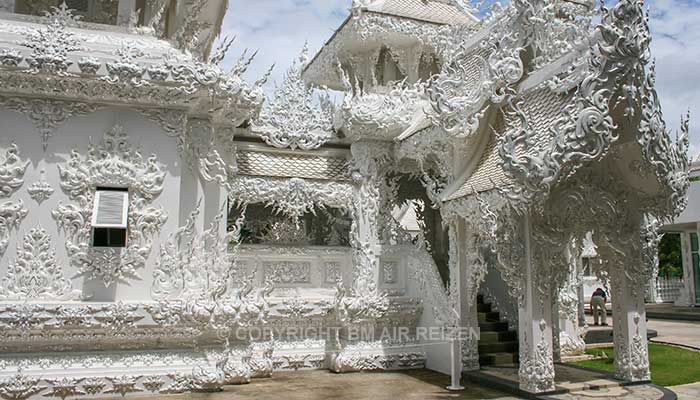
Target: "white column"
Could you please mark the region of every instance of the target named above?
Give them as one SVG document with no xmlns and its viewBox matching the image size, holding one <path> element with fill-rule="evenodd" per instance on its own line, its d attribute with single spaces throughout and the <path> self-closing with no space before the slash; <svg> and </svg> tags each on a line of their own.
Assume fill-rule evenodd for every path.
<svg viewBox="0 0 700 400">
<path fill-rule="evenodd" d="M 358 294 L 373 293 L 378 289 L 381 245 L 379 234 L 381 195 L 378 181 L 382 179 L 380 162 L 382 153 L 387 151 L 383 144 L 372 142 L 356 142 L 351 145 L 351 151 L 356 170 L 356 179 L 359 179 L 359 187 L 354 203 L 355 236 L 353 241 L 354 251 L 354 285 Z"/>
<path fill-rule="evenodd" d="M 529 216 L 525 215 L 523 219 L 523 233 L 525 249 L 523 270 L 522 297 L 518 307 L 519 319 L 520 363 L 519 376 L 520 388 L 527 391 L 538 393 L 554 390 L 554 373 L 552 331 L 552 304 L 551 293 L 547 290 L 541 291 L 543 283 L 537 281 L 536 267 L 533 263 L 531 229 Z"/>
<path fill-rule="evenodd" d="M 682 258 L 683 280 L 684 286 L 680 291 L 679 298 L 673 303 L 677 306 L 682 306 L 686 307 L 694 304 L 695 295 L 694 278 L 694 272 L 693 268 L 690 238 L 690 232 L 683 232 L 681 235 L 681 254 Z"/>
<path fill-rule="evenodd" d="M 615 368 L 615 374 L 618 379 L 634 382 L 645 381 L 650 379 L 648 356 L 644 293 L 643 281 L 626 275 L 624 265 L 611 265 L 609 271 L 611 282 L 613 313 Z M 632 257 L 631 262 L 642 262 L 636 257 Z"/>
<path fill-rule="evenodd" d="M 119 0 L 118 8 L 117 21 L 117 25 L 122 26 L 128 26 L 132 14 L 135 10 L 136 4 L 136 0 Z"/>
<path fill-rule="evenodd" d="M 557 312 L 554 317 L 558 321 L 559 357 L 564 356 L 582 355 L 585 350 L 585 342 L 582 336 L 583 331 L 579 325 L 579 312 L 582 294 L 580 292 L 582 283 L 583 271 L 582 261 L 578 251 L 574 251 L 575 241 L 572 242 L 567 250 L 569 252 L 568 257 L 569 261 L 568 270 L 569 271 L 566 283 L 559 291 Z"/>
<path fill-rule="evenodd" d="M 478 327 L 477 298 L 477 288 L 467 284 L 468 280 L 474 276 L 476 266 L 472 261 L 474 254 L 478 250 L 474 245 L 474 236 L 462 219 L 450 225 L 450 246 L 457 250 L 450 253 L 457 255 L 457 262 L 450 265 L 456 270 L 451 272 L 451 280 L 457 292 L 458 300 L 456 305 L 461 327 L 466 328 L 467 336 L 461 344 L 461 359 L 463 371 L 473 371 L 479 369 L 478 336 L 470 334 L 477 331 Z"/>
</svg>

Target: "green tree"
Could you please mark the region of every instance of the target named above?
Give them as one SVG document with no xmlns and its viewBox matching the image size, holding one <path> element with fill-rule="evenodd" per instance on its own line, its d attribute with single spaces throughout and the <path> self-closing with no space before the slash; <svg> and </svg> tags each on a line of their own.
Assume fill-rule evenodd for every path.
<svg viewBox="0 0 700 400">
<path fill-rule="evenodd" d="M 682 265 L 681 238 L 680 234 L 670 233 L 664 234 L 664 235 L 659 244 L 659 275 L 667 278 L 672 277 L 682 277 L 683 273 Z"/>
</svg>

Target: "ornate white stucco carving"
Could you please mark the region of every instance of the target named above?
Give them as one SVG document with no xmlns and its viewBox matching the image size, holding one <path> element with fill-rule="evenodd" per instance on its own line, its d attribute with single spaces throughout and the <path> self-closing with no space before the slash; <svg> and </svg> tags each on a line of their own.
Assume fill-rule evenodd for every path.
<svg viewBox="0 0 700 400">
<path fill-rule="evenodd" d="M 66 74 L 69 66 L 73 63 L 68 58 L 70 53 L 81 50 L 78 39 L 66 28 L 76 24 L 81 17 L 74 15 L 72 10 L 63 1 L 59 7 L 52 7 L 52 12 L 46 12 L 47 24 L 42 28 L 33 30 L 21 44 L 32 50 L 32 54 L 27 57 L 31 73 L 47 73 Z"/>
<path fill-rule="evenodd" d="M 18 147 L 13 143 L 5 150 L 4 155 L 0 156 L 0 199 L 9 197 L 24 184 L 24 175 L 30 162 L 28 161 L 24 162 L 20 160 Z M 0 258 L 3 256 L 9 244 L 9 240 L 10 234 L 13 229 L 18 229 L 22 221 L 28 215 L 28 209 L 24 208 L 24 202 L 20 199 L 16 201 L 7 201 L 0 203 Z"/>
<path fill-rule="evenodd" d="M 80 291 L 72 289 L 70 281 L 64 277 L 64 273 L 61 266 L 56 264 L 55 253 L 51 237 L 41 226 L 37 226 L 24 236 L 24 242 L 18 246 L 16 259 L 9 266 L 7 271 L 0 284 L 0 300 L 75 300 L 79 298 Z"/>
<path fill-rule="evenodd" d="M 268 144 L 274 147 L 309 150 L 318 148 L 330 140 L 335 136 L 332 123 L 333 107 L 328 97 L 322 97 L 319 105 L 314 104 L 313 89 L 307 86 L 301 77 L 301 73 L 308 60 L 308 49 L 306 45 L 300 56 L 287 71 L 281 86 L 277 87 L 273 99 L 268 101 L 262 110 L 258 118 L 252 121 L 252 131 L 259 136 Z"/>
<path fill-rule="evenodd" d="M 10 234 L 13 229 L 18 229 L 22 221 L 28 215 L 28 209 L 25 208 L 22 200 L 21 199 L 16 202 L 11 201 L 0 203 L 0 258 L 3 256 L 8 247 Z"/>
<path fill-rule="evenodd" d="M 57 225 L 67 236 L 65 244 L 67 253 L 72 265 L 92 279 L 101 279 L 105 286 L 109 286 L 116 282 L 138 276 L 138 270 L 144 267 L 151 250 L 153 238 L 166 221 L 167 215 L 163 209 L 150 206 L 162 191 L 165 174 L 154 155 L 144 160 L 139 150 L 133 148 L 124 129 L 118 124 L 105 133 L 99 144 L 90 144 L 84 157 L 76 150 L 72 151 L 70 159 L 65 166 L 59 165 L 60 185 L 63 191 L 73 203 L 67 204 L 60 203 L 52 213 Z M 130 195 L 127 248 L 95 248 L 91 246 L 91 230 L 90 226 L 95 190 L 99 186 L 128 188 Z"/>
<path fill-rule="evenodd" d="M 50 198 L 53 194 L 55 190 L 53 188 L 45 179 L 42 175 L 42 179 L 31 184 L 27 189 L 27 191 L 32 199 L 36 201 L 40 205 L 44 201 Z"/>
<path fill-rule="evenodd" d="M 531 348 L 530 340 L 526 337 L 524 341 L 525 347 L 521 343 L 519 366 L 520 388 L 533 392 L 538 393 L 549 391 L 554 387 L 554 381 L 555 373 L 553 359 L 552 349 L 544 339 L 537 342 L 534 349 Z M 539 324 L 541 330 L 543 333 L 547 325 L 543 319 Z"/>
<path fill-rule="evenodd" d="M 96 111 L 100 106 L 92 104 L 45 99 L 31 99 L 20 97 L 8 97 L 0 96 L 0 105 L 12 110 L 26 115 L 34 125 L 39 132 L 44 149 L 45 151 L 49 143 L 49 139 L 53 136 L 57 128 L 72 116 L 83 115 Z"/>
<path fill-rule="evenodd" d="M 30 162 L 28 161 L 24 162 L 19 159 L 19 150 L 16 144 L 13 143 L 5 150 L 4 155 L 0 156 L 0 198 L 5 198 L 9 197 L 24 184 L 24 175 Z"/>
<path fill-rule="evenodd" d="M 354 95 L 348 93 L 345 97 L 339 111 L 343 129 L 347 136 L 353 138 L 365 138 L 392 139 L 400 134 L 403 130 L 407 128 L 415 117 L 424 113 L 420 106 L 426 106 L 422 100 L 424 100 L 424 84 L 420 82 L 405 88 L 403 82 L 398 82 L 388 87 L 384 93 L 368 92 L 357 89 Z M 343 78 L 348 89 L 353 87 L 347 75 L 343 74 Z"/>
<path fill-rule="evenodd" d="M 298 178 L 284 179 L 249 177 L 245 176 L 237 176 L 233 180 L 229 194 L 229 198 L 242 204 L 263 203 L 273 206 L 276 211 L 283 213 L 292 218 L 297 218 L 308 212 L 313 212 L 317 208 L 333 207 L 334 208 L 349 209 L 355 192 L 354 186 L 350 183 L 338 182 L 322 182 Z M 252 192 L 250 188 L 256 188 Z"/>
<path fill-rule="evenodd" d="M 243 213 L 235 225 L 236 229 L 224 234 L 221 230 L 221 223 L 226 214 L 223 210 L 214 218 L 206 230 L 198 233 L 195 225 L 200 209 L 199 205 L 188 218 L 187 223 L 171 234 L 166 242 L 161 246 L 159 259 L 153 277 L 151 292 L 152 297 L 157 300 L 178 299 L 209 299 L 213 290 L 223 290 L 222 294 L 217 292 L 214 296 L 221 297 L 229 290 L 229 286 L 242 277 L 237 263 L 237 249 L 240 244 L 239 235 L 245 214 Z M 235 295 L 244 295 L 252 289 L 248 287 L 244 289 L 236 289 Z"/>
</svg>

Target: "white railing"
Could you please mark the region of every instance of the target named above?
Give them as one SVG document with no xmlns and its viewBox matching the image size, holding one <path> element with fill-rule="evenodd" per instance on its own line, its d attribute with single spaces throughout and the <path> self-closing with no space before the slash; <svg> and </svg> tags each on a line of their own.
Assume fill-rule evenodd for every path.
<svg viewBox="0 0 700 400">
<path fill-rule="evenodd" d="M 682 279 L 677 277 L 673 277 L 669 278 L 659 277 L 657 280 L 657 290 L 658 298 L 663 302 L 673 302 L 679 298 L 681 289 L 684 287 L 684 283 Z"/>
</svg>

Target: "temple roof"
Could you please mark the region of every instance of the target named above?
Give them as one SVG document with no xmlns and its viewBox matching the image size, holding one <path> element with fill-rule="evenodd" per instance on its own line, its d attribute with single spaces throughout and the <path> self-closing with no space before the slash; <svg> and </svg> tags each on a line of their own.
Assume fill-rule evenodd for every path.
<svg viewBox="0 0 700 400">
<path fill-rule="evenodd" d="M 429 46 L 437 46 L 431 41 L 439 36 L 438 31 L 449 25 L 467 25 L 477 23 L 477 19 L 450 2 L 443 0 L 372 0 L 353 2 L 353 11 L 328 40 L 303 70 L 302 75 L 305 81 L 318 86 L 326 86 L 338 90 L 345 90 L 337 73 L 337 62 L 344 62 L 348 55 L 367 52 L 385 46 L 396 45 L 403 48 L 412 46 L 419 43 Z"/>
<path fill-rule="evenodd" d="M 508 130 L 519 128 L 519 122 L 513 114 L 506 114 L 499 112 L 491 132 L 484 133 L 490 135 L 489 140 L 473 173 L 452 193 L 446 193 L 444 197 L 445 201 L 455 200 L 462 197 L 508 185 L 513 182 L 505 173 L 501 165 L 502 161 L 499 151 L 501 138 Z M 545 150 L 551 143 L 551 134 L 550 130 L 570 98 L 559 95 L 545 87 L 539 87 L 527 93 L 523 97 L 522 110 L 529 119 L 532 134 L 530 145 L 524 153 L 534 156 Z"/>
<path fill-rule="evenodd" d="M 468 24 L 476 21 L 473 17 L 465 13 L 451 2 L 447 1 L 433 0 L 381 0 L 372 2 L 365 7 L 360 7 L 367 11 L 384 14 L 413 19 L 440 24 Z"/>
</svg>

